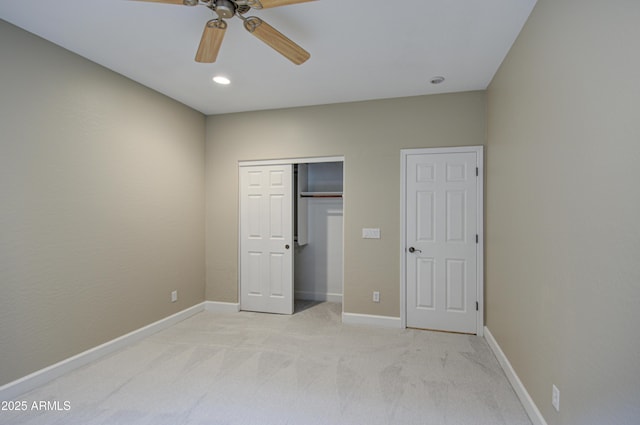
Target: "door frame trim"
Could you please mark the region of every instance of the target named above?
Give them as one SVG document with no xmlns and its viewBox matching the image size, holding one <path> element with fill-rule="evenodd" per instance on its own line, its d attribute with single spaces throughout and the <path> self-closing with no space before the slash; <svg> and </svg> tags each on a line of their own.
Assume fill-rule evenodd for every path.
<svg viewBox="0 0 640 425">
<path fill-rule="evenodd" d="M 345 156 L 327 156 L 325 157 L 316 157 L 294 158 L 271 159 L 261 160 L 242 160 L 238 161 L 238 167 L 249 166 L 274 165 L 284 165 L 291 164 L 333 162 L 344 162 Z"/>
<path fill-rule="evenodd" d="M 445 148 L 429 148 L 401 149 L 400 204 L 400 220 L 401 228 L 399 253 L 400 251 L 400 297 L 401 319 L 401 328 L 406 328 L 407 313 L 406 250 L 406 203 L 407 199 L 406 164 L 409 155 L 430 154 L 476 153 L 477 157 L 478 176 L 477 183 L 477 230 L 479 239 L 476 260 L 477 280 L 476 284 L 478 308 L 476 315 L 476 333 L 479 337 L 484 335 L 484 146 L 474 146 L 457 147 Z"/>
</svg>

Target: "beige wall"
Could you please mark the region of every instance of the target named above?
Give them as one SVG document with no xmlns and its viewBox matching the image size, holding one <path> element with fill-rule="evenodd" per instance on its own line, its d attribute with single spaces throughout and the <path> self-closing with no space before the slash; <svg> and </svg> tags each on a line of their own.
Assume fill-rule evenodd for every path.
<svg viewBox="0 0 640 425">
<path fill-rule="evenodd" d="M 628 425 L 640 423 L 640 146 L 640 2 L 633 0 L 540 0 L 488 91 L 487 229 L 487 324 L 550 425 Z M 552 383 L 561 391 L 561 413 L 554 412 L 550 404 Z"/>
<path fill-rule="evenodd" d="M 204 159 L 205 116 L 157 93 L 8 24 L 0 20 L 0 385 L 148 324 L 204 300 Z M 179 289 L 179 302 L 169 303 L 170 290 Z"/>
<path fill-rule="evenodd" d="M 400 313 L 400 148 L 483 145 L 485 137 L 485 95 L 481 92 L 464 93 L 269 111 L 232 114 L 209 117 L 207 123 L 207 300 L 238 302 L 238 209 L 238 161 L 247 160 L 344 155 L 345 190 L 344 207 L 344 309 L 348 312 L 398 317 Z M 380 227 L 382 236 L 381 240 L 361 239 L 362 227 Z M 373 290 L 381 291 L 381 301 L 378 305 L 371 301 Z"/>
</svg>

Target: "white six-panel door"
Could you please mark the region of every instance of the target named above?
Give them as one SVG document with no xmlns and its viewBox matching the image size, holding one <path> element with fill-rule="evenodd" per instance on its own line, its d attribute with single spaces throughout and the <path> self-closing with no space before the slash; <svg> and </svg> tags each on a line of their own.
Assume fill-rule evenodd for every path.
<svg viewBox="0 0 640 425">
<path fill-rule="evenodd" d="M 293 205 L 292 201 L 293 181 L 292 164 L 285 165 L 241 166 L 240 171 L 240 305 L 242 310 L 284 314 L 293 314 Z"/>
<path fill-rule="evenodd" d="M 477 334 L 478 270 L 478 207 L 478 181 L 477 170 L 480 152 L 420 153 L 406 155 L 405 170 L 405 235 L 406 325 L 410 327 Z"/>
</svg>

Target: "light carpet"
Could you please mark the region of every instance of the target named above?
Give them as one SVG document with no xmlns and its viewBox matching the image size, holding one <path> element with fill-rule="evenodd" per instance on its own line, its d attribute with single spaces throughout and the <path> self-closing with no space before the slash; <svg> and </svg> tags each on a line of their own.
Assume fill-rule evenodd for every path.
<svg viewBox="0 0 640 425">
<path fill-rule="evenodd" d="M 31 406 L 34 401 L 59 402 L 60 411 L 30 410 L 23 412 L 0 412 L 0 424 L 51 425 L 143 424 L 154 425 L 254 425 L 316 425 L 378 425 L 531 425 L 530 421 L 487 344 L 482 337 L 415 330 L 394 330 L 341 324 L 341 304 L 325 303 L 298 303 L 296 315 L 286 316 L 252 313 L 200 313 L 146 339 L 63 376 L 18 398 Z"/>
</svg>

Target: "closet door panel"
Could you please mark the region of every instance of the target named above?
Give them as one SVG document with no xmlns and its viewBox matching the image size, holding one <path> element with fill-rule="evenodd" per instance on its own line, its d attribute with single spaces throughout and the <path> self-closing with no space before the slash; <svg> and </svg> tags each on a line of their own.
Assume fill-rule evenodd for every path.
<svg viewBox="0 0 640 425">
<path fill-rule="evenodd" d="M 284 314 L 293 314 L 293 165 L 240 166 L 240 306 L 242 310 Z"/>
</svg>

